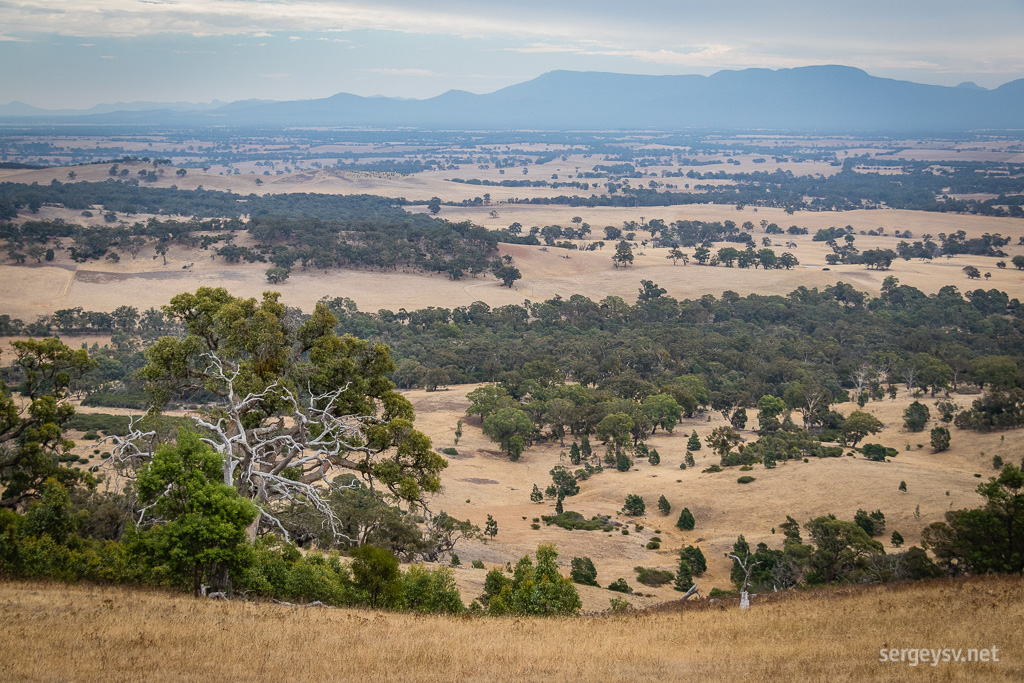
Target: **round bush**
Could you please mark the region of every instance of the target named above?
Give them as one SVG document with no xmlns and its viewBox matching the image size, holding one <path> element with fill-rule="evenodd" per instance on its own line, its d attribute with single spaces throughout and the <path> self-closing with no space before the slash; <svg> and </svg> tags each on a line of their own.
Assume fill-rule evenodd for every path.
<svg viewBox="0 0 1024 683">
<path fill-rule="evenodd" d="M 756 478 L 751 476 L 742 476 L 737 479 L 737 483 L 744 484 L 750 483 L 756 480 Z"/>
</svg>

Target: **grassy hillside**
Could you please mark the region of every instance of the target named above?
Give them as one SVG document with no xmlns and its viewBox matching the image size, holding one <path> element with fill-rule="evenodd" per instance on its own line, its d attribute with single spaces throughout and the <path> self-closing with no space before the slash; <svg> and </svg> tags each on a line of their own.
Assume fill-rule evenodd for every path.
<svg viewBox="0 0 1024 683">
<path fill-rule="evenodd" d="M 0 625 L 6 637 L 0 660 L 5 680 L 351 680 L 721 680 L 1020 680 L 1024 674 L 1024 604 L 1019 599 L 1024 582 L 1020 577 L 980 577 L 974 579 L 794 593 L 754 603 L 747 613 L 722 603 L 601 618 L 552 619 L 432 617 L 365 611 L 290 608 L 266 603 L 225 603 L 128 588 L 16 583 L 0 583 L 3 606 Z M 881 648 L 964 648 L 989 648 L 995 645 L 998 662 L 920 664 L 879 662 Z"/>
</svg>

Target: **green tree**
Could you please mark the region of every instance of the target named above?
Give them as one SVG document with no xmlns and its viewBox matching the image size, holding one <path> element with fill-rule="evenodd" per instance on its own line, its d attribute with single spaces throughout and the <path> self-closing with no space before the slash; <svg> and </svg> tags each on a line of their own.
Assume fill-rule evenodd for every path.
<svg viewBox="0 0 1024 683">
<path fill-rule="evenodd" d="M 930 412 L 927 406 L 916 400 L 905 409 L 903 414 L 905 427 L 908 431 L 915 432 L 923 431 L 930 417 Z"/>
<path fill-rule="evenodd" d="M 683 409 L 672 396 L 666 393 L 652 394 L 643 399 L 642 406 L 642 411 L 653 426 L 652 433 L 660 426 L 667 432 L 671 433 L 681 417 Z"/>
<path fill-rule="evenodd" d="M 693 578 L 692 569 L 688 558 L 682 556 L 681 554 L 679 560 L 675 577 L 673 584 L 675 590 L 682 592 L 688 591 L 693 585 Z"/>
<path fill-rule="evenodd" d="M 533 489 L 530 495 L 531 501 L 535 503 L 543 502 L 543 495 L 538 486 L 534 483 Z"/>
<path fill-rule="evenodd" d="M 24 376 L 19 388 L 22 397 L 16 398 L 5 382 L 0 379 L 0 483 L 3 489 L 0 499 L 0 508 L 16 508 L 41 495 L 44 483 L 51 478 L 69 489 L 87 477 L 85 473 L 63 464 L 75 443 L 64 437 L 64 430 L 76 411 L 69 401 L 69 387 L 96 365 L 85 350 L 73 350 L 54 338 L 39 340 L 16 340 L 11 343 L 15 353 L 14 367 Z"/>
<path fill-rule="evenodd" d="M 441 200 L 437 197 L 433 197 L 427 202 L 427 207 L 429 211 L 432 215 L 436 215 L 440 211 L 441 207 Z"/>
<path fill-rule="evenodd" d="M 596 425 L 596 436 L 604 443 L 612 443 L 617 453 L 621 453 L 622 449 L 630 443 L 632 430 L 635 423 L 629 415 L 620 412 L 607 415 Z"/>
<path fill-rule="evenodd" d="M 700 548 L 688 545 L 680 549 L 680 561 L 686 561 L 691 570 L 692 576 L 699 577 L 703 575 L 707 569 L 707 563 L 706 558 Z"/>
<path fill-rule="evenodd" d="M 282 267 L 276 266 L 268 269 L 265 274 L 269 284 L 278 284 L 287 280 L 290 274 L 290 269 Z"/>
<path fill-rule="evenodd" d="M 742 438 L 732 427 L 720 426 L 713 430 L 711 434 L 707 436 L 705 440 L 708 446 L 718 454 L 721 458 L 725 458 L 735 446 L 741 442 Z"/>
<path fill-rule="evenodd" d="M 643 515 L 645 512 L 645 504 L 642 496 L 634 494 L 628 494 L 626 497 L 624 506 L 621 511 L 626 514 L 636 516 Z"/>
<path fill-rule="evenodd" d="M 1024 569 L 1024 474 L 1017 466 L 1006 464 L 999 475 L 978 486 L 977 491 L 986 501 L 980 509 L 965 509 L 946 512 L 946 521 L 933 523 L 922 532 L 922 545 L 933 552 L 937 559 L 944 564 L 949 572 L 978 574 L 991 573 L 1020 574 Z"/>
<path fill-rule="evenodd" d="M 484 534 L 492 539 L 497 535 L 498 531 L 498 527 L 497 522 L 493 519 L 492 515 L 488 514 L 486 524 L 485 522 Z"/>
<path fill-rule="evenodd" d="M 480 415 L 481 422 L 491 414 L 501 408 L 514 407 L 518 405 L 505 388 L 497 385 L 486 385 L 467 393 L 467 399 L 471 402 L 466 415 Z"/>
<path fill-rule="evenodd" d="M 561 466 L 557 466 L 548 472 L 552 477 L 552 481 L 557 494 L 567 497 L 577 495 L 580 490 L 578 482 L 573 473 Z"/>
<path fill-rule="evenodd" d="M 676 524 L 677 528 L 684 530 L 692 530 L 695 526 L 695 518 L 688 508 L 684 507 L 680 514 Z"/>
<path fill-rule="evenodd" d="M 686 266 L 689 259 L 687 255 L 678 248 L 676 247 L 671 248 L 666 257 L 666 259 L 670 259 L 674 265 L 681 260 Z"/>
<path fill-rule="evenodd" d="M 882 552 L 883 548 L 879 542 L 874 540 L 856 523 L 844 521 L 830 515 L 813 519 L 805 525 L 815 545 L 815 549 L 809 560 L 811 572 L 807 577 L 808 583 L 860 582 L 869 568 L 869 561 L 873 554 Z"/>
<path fill-rule="evenodd" d="M 891 543 L 894 547 L 898 548 L 902 546 L 904 542 L 903 536 L 897 531 L 893 531 L 891 535 Z"/>
<path fill-rule="evenodd" d="M 615 461 L 616 469 L 620 472 L 625 472 L 630 470 L 633 465 L 632 459 L 624 452 L 619 452 L 615 457 Z"/>
<path fill-rule="evenodd" d="M 514 283 L 522 278 L 521 270 L 512 265 L 499 262 L 492 268 L 492 273 L 496 278 L 502 282 L 502 285 L 511 289 Z"/>
<path fill-rule="evenodd" d="M 508 407 L 499 409 L 484 420 L 483 425 L 483 433 L 499 444 L 501 448 L 513 462 L 517 461 L 526 447 L 526 439 L 533 434 L 533 425 L 528 415 L 518 408 Z"/>
<path fill-rule="evenodd" d="M 364 545 L 354 549 L 350 553 L 353 559 L 351 566 L 352 576 L 356 589 L 363 593 L 369 606 L 375 608 L 395 607 L 399 605 L 403 594 L 402 578 L 397 559 L 389 550 L 370 545 Z"/>
<path fill-rule="evenodd" d="M 226 586 L 229 573 L 241 568 L 245 558 L 246 528 L 257 515 L 257 508 L 250 502 L 240 497 L 235 489 L 222 482 L 223 459 L 192 432 L 181 430 L 175 446 L 162 445 L 150 461 L 141 467 L 136 482 L 137 499 L 152 519 L 159 520 L 135 541 L 136 548 L 149 557 L 151 564 L 166 566 L 173 575 L 191 583 L 197 597 L 204 583 L 219 588 Z"/>
<path fill-rule="evenodd" d="M 696 430 L 693 430 L 688 440 L 686 447 L 687 451 L 693 451 L 693 452 L 701 450 L 702 446 L 701 442 L 697 434 Z"/>
<path fill-rule="evenodd" d="M 620 266 L 626 267 L 634 262 L 634 256 L 631 247 L 627 242 L 623 241 L 617 245 L 615 254 L 612 256 L 613 264 L 616 268 Z"/>
<path fill-rule="evenodd" d="M 1016 362 L 1011 356 L 984 356 L 975 363 L 972 371 L 972 375 L 976 382 L 993 390 L 1011 389 L 1019 384 L 1021 372 Z"/>
<path fill-rule="evenodd" d="M 949 449 L 951 438 L 950 432 L 948 428 L 941 426 L 937 426 L 931 430 L 930 437 L 930 442 L 934 452 L 941 452 Z"/>
<path fill-rule="evenodd" d="M 671 511 L 671 505 L 667 498 L 663 495 L 660 495 L 658 502 L 658 509 L 662 515 L 668 515 Z"/>
<path fill-rule="evenodd" d="M 570 579 L 575 583 L 593 586 L 597 586 L 597 571 L 590 557 L 574 557 L 571 561 Z"/>
<path fill-rule="evenodd" d="M 866 436 L 880 432 L 884 425 L 879 420 L 869 413 L 861 411 L 853 411 L 844 421 L 840 430 L 841 436 L 844 442 L 855 448 L 860 440 Z"/>
</svg>

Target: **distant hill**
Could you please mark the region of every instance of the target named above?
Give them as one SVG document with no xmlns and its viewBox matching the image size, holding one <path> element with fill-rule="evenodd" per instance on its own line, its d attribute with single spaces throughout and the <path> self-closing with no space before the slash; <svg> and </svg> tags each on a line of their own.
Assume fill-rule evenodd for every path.
<svg viewBox="0 0 1024 683">
<path fill-rule="evenodd" d="M 184 112 L 179 105 L 156 105 L 150 110 L 136 106 L 115 112 L 87 112 L 59 118 L 82 123 L 112 123 L 357 126 L 426 128 L 591 130 L 610 129 L 757 129 L 818 132 L 874 131 L 891 132 L 949 132 L 983 129 L 1024 129 L 1024 78 L 988 91 L 969 82 L 953 88 L 874 77 L 857 68 L 841 66 L 815 66 L 790 69 L 723 71 L 710 75 L 651 76 L 592 72 L 555 71 L 485 95 L 453 90 L 426 100 L 358 96 L 344 93 L 321 99 L 279 102 L 245 101 L 214 108 L 198 105 Z M 0 120 L 28 122 L 56 121 L 56 115 L 13 102 L 0 110 Z"/>
</svg>

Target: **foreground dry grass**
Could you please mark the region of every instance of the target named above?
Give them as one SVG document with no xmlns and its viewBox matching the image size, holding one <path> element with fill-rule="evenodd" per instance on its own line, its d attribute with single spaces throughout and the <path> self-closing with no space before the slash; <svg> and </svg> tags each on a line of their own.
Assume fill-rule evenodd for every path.
<svg viewBox="0 0 1024 683">
<path fill-rule="evenodd" d="M 0 583 L 0 622 L 5 636 L 0 658 L 4 680 L 538 680 L 678 680 L 691 677 L 715 680 L 1019 680 L 1024 676 L 1024 603 L 1019 598 L 1024 582 L 1020 577 L 983 578 L 795 594 L 758 604 L 745 614 L 732 607 L 691 605 L 689 609 L 615 617 L 546 620 L 430 617 L 348 610 L 298 609 L 258 603 L 216 603 L 179 595 L 121 588 L 13 583 Z M 941 663 L 936 666 L 879 662 L 881 648 L 977 648 L 998 647 L 999 663 Z"/>
</svg>

